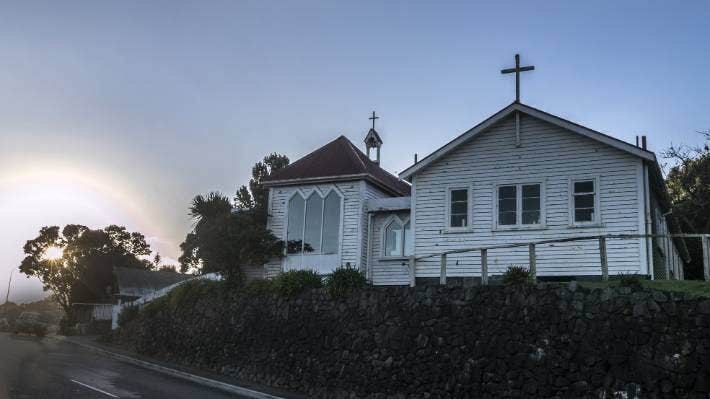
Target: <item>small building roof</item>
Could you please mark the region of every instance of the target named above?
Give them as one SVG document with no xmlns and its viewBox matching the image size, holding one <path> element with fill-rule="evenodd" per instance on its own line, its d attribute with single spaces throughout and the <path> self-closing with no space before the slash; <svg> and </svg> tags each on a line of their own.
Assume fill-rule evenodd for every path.
<svg viewBox="0 0 710 399">
<path fill-rule="evenodd" d="M 142 296 L 155 291 L 193 277 L 194 276 L 174 272 L 162 271 L 153 271 L 135 268 L 114 267 L 114 274 L 116 282 L 117 295 L 126 296 Z"/>
<path fill-rule="evenodd" d="M 372 127 L 368 132 L 364 140 L 364 144 L 365 143 L 367 147 L 380 147 L 383 143 L 383 142 L 376 130 Z"/>
<path fill-rule="evenodd" d="M 411 209 L 411 196 L 405 197 L 399 197 L 379 198 L 369 199 L 367 202 L 366 208 L 368 212 L 387 212 L 409 210 Z"/>
<path fill-rule="evenodd" d="M 264 181 L 265 186 L 283 186 L 310 183 L 355 180 L 366 180 L 377 186 L 392 195 L 405 196 L 410 194 L 410 185 L 382 168 L 375 162 L 371 160 L 350 141 L 343 135 L 284 168 L 274 172 Z"/>
</svg>

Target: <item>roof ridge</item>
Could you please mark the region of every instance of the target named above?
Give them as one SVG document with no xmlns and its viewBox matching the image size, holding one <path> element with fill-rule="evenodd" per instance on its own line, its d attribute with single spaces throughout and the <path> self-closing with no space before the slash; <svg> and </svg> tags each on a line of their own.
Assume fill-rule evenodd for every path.
<svg viewBox="0 0 710 399">
<path fill-rule="evenodd" d="M 345 139 L 347 142 L 352 152 L 365 170 L 363 171 L 367 173 L 367 166 L 360 156 L 358 152 L 358 150 L 352 142 L 343 135 L 340 136 Z"/>
</svg>

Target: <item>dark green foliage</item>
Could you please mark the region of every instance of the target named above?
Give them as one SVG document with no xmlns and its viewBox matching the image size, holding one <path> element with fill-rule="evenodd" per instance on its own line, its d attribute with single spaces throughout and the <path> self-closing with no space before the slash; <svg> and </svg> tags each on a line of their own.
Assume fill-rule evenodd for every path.
<svg viewBox="0 0 710 399">
<path fill-rule="evenodd" d="M 350 267 L 338 267 L 333 273 L 326 277 L 325 287 L 330 294 L 334 297 L 341 297 L 351 291 L 367 286 L 367 281 L 363 273 L 360 271 Z"/>
<path fill-rule="evenodd" d="M 228 292 L 230 288 L 225 281 L 203 280 L 191 280 L 183 283 L 179 286 L 173 289 L 167 294 L 152 301 L 145 305 L 139 312 L 143 317 L 149 318 L 153 317 L 162 310 L 171 310 L 183 308 L 188 308 L 192 306 L 201 299 L 208 296 L 215 297 L 221 297 Z"/>
<path fill-rule="evenodd" d="M 242 279 L 241 266 L 262 265 L 271 259 L 282 257 L 284 244 L 266 229 L 268 189 L 263 186 L 263 180 L 273 172 L 289 165 L 289 159 L 285 156 L 273 153 L 263 158 L 263 162 L 257 162 L 252 169 L 252 178 L 249 183 L 249 187 L 242 186 L 237 190 L 234 207 L 229 199 L 218 192 L 212 192 L 205 196 L 199 195 L 194 198 L 189 213 L 196 222 L 193 231 L 189 233 L 181 246 L 182 254 L 179 259 L 181 272 L 185 273 L 190 270 L 198 270 L 204 273 L 219 272 L 232 284 L 239 283 Z"/>
<path fill-rule="evenodd" d="M 185 306 L 190 306 L 196 302 L 201 298 L 210 295 L 222 295 L 227 289 L 225 281 L 203 280 L 194 280 L 190 281 L 187 281 L 171 291 L 165 297 L 171 307 L 177 308 Z"/>
<path fill-rule="evenodd" d="M 528 269 L 521 266 L 511 265 L 502 276 L 503 282 L 505 284 L 524 284 L 531 283 L 532 281 L 531 275 Z"/>
<path fill-rule="evenodd" d="M 264 157 L 263 161 L 256 163 L 252 169 L 252 177 L 249 182 L 249 187 L 245 186 L 241 186 L 236 193 L 235 200 L 236 208 L 240 210 L 250 210 L 254 209 L 260 211 L 261 215 L 266 216 L 267 209 L 268 193 L 268 189 L 263 186 L 263 180 L 272 173 L 289 165 L 290 161 L 288 157 L 275 153 L 273 153 Z M 266 222 L 266 217 L 262 221 Z"/>
<path fill-rule="evenodd" d="M 631 273 L 620 273 L 618 276 L 620 285 L 635 288 L 642 288 L 641 280 L 639 275 Z"/>
<path fill-rule="evenodd" d="M 118 316 L 117 322 L 120 327 L 124 327 L 138 316 L 140 309 L 137 305 L 133 305 L 124 308 Z"/>
<path fill-rule="evenodd" d="M 679 221 L 680 227 L 684 233 L 705 233 L 710 232 L 710 145 L 710 131 L 703 132 L 706 138 L 706 144 L 701 147 L 678 146 L 669 148 L 664 154 L 665 158 L 670 159 L 676 164 L 668 173 L 665 181 L 672 204 L 672 215 Z M 703 279 L 702 247 L 699 239 L 685 239 L 686 244 L 690 253 L 691 262 L 686 268 L 685 279 Z"/>
<path fill-rule="evenodd" d="M 66 336 L 70 336 L 78 334 L 75 328 L 75 321 L 72 319 L 70 319 L 65 315 L 59 322 L 59 333 Z"/>
<path fill-rule="evenodd" d="M 110 293 L 113 280 L 112 267 L 151 268 L 153 263 L 139 258 L 150 254 L 150 248 L 141 233 L 127 231 L 125 227 L 113 225 L 100 229 L 94 230 L 82 225 L 67 225 L 62 230 L 57 226 L 43 227 L 36 238 L 27 241 L 23 248 L 26 257 L 21 262 L 20 271 L 28 276 L 37 277 L 42 281 L 45 291 L 52 291 L 52 298 L 63 308 L 69 324 L 73 318 L 70 304 L 74 302 L 103 302 L 111 300 Z M 52 248 L 61 248 L 62 256 L 57 259 L 46 258 L 45 253 Z"/>
<path fill-rule="evenodd" d="M 322 277 L 312 270 L 293 270 L 280 274 L 277 278 L 273 280 L 275 290 L 280 294 L 288 297 L 296 295 L 306 290 L 313 289 L 322 288 L 323 284 Z"/>
<path fill-rule="evenodd" d="M 189 233 L 181 246 L 183 253 L 179 260 L 181 264 L 181 271 L 196 269 L 203 273 L 219 272 L 231 283 L 239 283 L 243 277 L 241 267 L 245 265 L 262 265 L 271 259 L 283 257 L 283 242 L 277 239 L 266 227 L 264 216 L 257 209 L 234 212 L 227 198 L 218 193 L 211 193 L 206 197 L 196 196 L 189 211 L 196 221 L 193 231 Z"/>
<path fill-rule="evenodd" d="M 264 279 L 255 279 L 247 282 L 242 286 L 242 290 L 247 293 L 254 295 L 264 294 L 271 293 L 275 291 L 275 285 L 272 280 Z"/>
</svg>

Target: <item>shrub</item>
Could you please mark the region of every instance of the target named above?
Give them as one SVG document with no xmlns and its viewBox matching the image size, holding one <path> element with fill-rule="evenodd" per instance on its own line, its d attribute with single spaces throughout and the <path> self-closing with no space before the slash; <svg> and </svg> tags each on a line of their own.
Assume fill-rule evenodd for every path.
<svg viewBox="0 0 710 399">
<path fill-rule="evenodd" d="M 642 286 L 639 275 L 631 273 L 619 273 L 619 282 L 621 286 L 636 288 L 641 288 Z"/>
<path fill-rule="evenodd" d="M 191 305 L 206 296 L 217 293 L 220 294 L 227 291 L 227 280 L 222 280 L 218 281 L 205 279 L 198 279 L 196 280 L 186 281 L 173 289 L 163 297 L 168 301 L 170 307 L 175 308 L 183 308 Z"/>
<path fill-rule="evenodd" d="M 60 334 L 68 336 L 77 335 L 76 326 L 76 322 L 70 317 L 65 314 L 60 320 L 59 325 L 59 330 Z"/>
<path fill-rule="evenodd" d="M 169 304 L 167 296 L 162 296 L 145 304 L 142 309 L 143 317 L 146 319 L 151 319 L 155 317 L 162 310 L 166 310 Z"/>
<path fill-rule="evenodd" d="M 120 327 L 124 327 L 138 316 L 139 312 L 139 307 L 135 305 L 131 305 L 124 308 L 118 316 L 117 322 Z"/>
<path fill-rule="evenodd" d="M 502 277 L 504 284 L 524 284 L 532 282 L 531 273 L 527 268 L 521 266 L 515 265 L 510 265 Z"/>
<path fill-rule="evenodd" d="M 334 297 L 340 297 L 353 290 L 366 286 L 367 282 L 364 274 L 360 271 L 350 267 L 339 267 L 331 274 L 326 279 L 325 286 L 328 292 Z"/>
<path fill-rule="evenodd" d="M 256 279 L 244 283 L 243 287 L 243 291 L 250 294 L 255 295 L 273 292 L 274 290 L 274 283 L 272 280 L 264 279 Z"/>
<path fill-rule="evenodd" d="M 280 274 L 273 282 L 274 288 L 279 293 L 285 296 L 292 296 L 309 289 L 321 288 L 323 284 L 321 276 L 312 270 L 293 270 Z"/>
</svg>

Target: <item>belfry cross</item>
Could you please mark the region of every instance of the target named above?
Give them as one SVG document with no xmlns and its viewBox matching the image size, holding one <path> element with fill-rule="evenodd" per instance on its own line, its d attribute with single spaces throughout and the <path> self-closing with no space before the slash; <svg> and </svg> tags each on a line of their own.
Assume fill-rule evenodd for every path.
<svg viewBox="0 0 710 399">
<path fill-rule="evenodd" d="M 373 115 L 369 118 L 368 119 L 372 120 L 372 128 L 374 131 L 375 127 L 375 123 L 376 119 L 379 119 L 378 115 L 377 117 L 375 111 L 373 111 L 372 114 Z"/>
<path fill-rule="evenodd" d="M 519 54 L 515 54 L 515 68 L 510 68 L 501 70 L 501 73 L 504 74 L 515 73 L 516 77 L 516 98 L 515 102 L 518 103 L 520 102 L 520 72 L 531 71 L 536 68 L 533 66 L 528 66 L 520 67 L 520 58 Z"/>
</svg>

